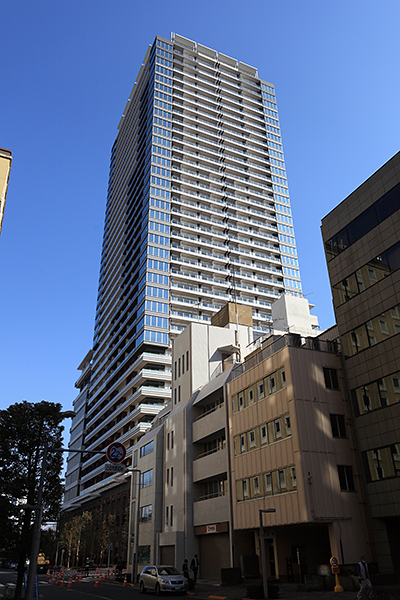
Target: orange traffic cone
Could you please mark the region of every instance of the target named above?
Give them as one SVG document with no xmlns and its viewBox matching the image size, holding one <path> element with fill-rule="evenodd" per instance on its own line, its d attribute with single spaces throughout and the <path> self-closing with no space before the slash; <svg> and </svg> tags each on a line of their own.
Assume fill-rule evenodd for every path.
<svg viewBox="0 0 400 600">
<path fill-rule="evenodd" d="M 97 575 L 96 576 L 95 586 L 93 587 L 98 588 L 99 586 L 99 581 Z"/>
<path fill-rule="evenodd" d="M 71 576 L 69 580 L 68 586 L 66 587 L 71 588 L 72 588 L 72 583 L 73 577 Z"/>
<path fill-rule="evenodd" d="M 127 575 L 125 574 L 123 585 L 122 587 L 128 587 L 127 580 Z"/>
<path fill-rule="evenodd" d="M 64 577 L 63 575 L 61 579 L 60 587 L 64 587 L 65 586 L 65 582 Z"/>
<path fill-rule="evenodd" d="M 47 571 L 46 578 L 49 579 L 51 577 L 50 570 L 49 568 Z"/>
</svg>

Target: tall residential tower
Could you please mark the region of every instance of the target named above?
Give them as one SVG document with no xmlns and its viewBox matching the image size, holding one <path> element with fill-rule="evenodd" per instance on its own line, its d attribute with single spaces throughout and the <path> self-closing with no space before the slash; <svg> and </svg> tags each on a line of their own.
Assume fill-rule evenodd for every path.
<svg viewBox="0 0 400 600">
<path fill-rule="evenodd" d="M 191 322 L 207 322 L 228 301 L 248 304 L 252 309 L 255 335 L 269 331 L 272 324 L 271 303 L 283 293 L 302 294 L 274 86 L 259 78 L 257 69 L 173 33 L 170 40 L 158 37 L 148 49 L 118 127 L 118 133 L 112 150 L 93 345 L 89 365 L 86 361 L 77 385 L 81 390 L 76 402 L 81 407 L 71 430 L 70 447 L 101 450 L 116 439 L 128 447 L 127 464 L 131 461 L 132 448 L 149 428 L 151 422 L 171 397 L 171 343 L 173 338 Z M 112 476 L 104 471 L 104 457 L 70 454 L 66 482 L 65 509 L 73 508 L 112 484 Z"/>
</svg>

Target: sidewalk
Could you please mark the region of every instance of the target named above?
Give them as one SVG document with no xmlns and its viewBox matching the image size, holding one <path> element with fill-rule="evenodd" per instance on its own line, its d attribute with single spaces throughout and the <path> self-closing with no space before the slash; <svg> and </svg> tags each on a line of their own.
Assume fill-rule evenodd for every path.
<svg viewBox="0 0 400 600">
<path fill-rule="evenodd" d="M 213 600 L 240 600 L 246 597 L 246 590 L 248 586 L 257 582 L 251 581 L 247 581 L 238 585 L 226 586 L 221 585 L 220 582 L 203 580 L 199 579 L 197 583 L 195 589 L 189 592 L 188 595 L 203 598 L 210 598 Z M 353 591 L 346 591 L 337 593 L 332 590 L 323 590 L 304 592 L 306 591 L 299 591 L 296 584 L 283 584 L 279 586 L 279 600 L 356 600 L 357 592 Z"/>
</svg>

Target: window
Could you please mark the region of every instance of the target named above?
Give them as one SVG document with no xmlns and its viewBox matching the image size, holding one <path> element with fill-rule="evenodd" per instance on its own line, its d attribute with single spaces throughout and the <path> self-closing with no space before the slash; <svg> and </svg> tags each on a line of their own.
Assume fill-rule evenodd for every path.
<svg viewBox="0 0 400 600">
<path fill-rule="evenodd" d="M 264 382 L 260 382 L 257 384 L 258 394 L 258 399 L 260 400 L 264 398 Z"/>
<path fill-rule="evenodd" d="M 169 468 L 167 468 L 166 473 L 166 483 L 168 487 L 169 484 L 169 476 L 170 472 Z"/>
<path fill-rule="evenodd" d="M 152 505 L 148 505 L 146 506 L 140 507 L 139 515 L 139 519 L 141 523 L 151 522 L 152 518 Z"/>
<path fill-rule="evenodd" d="M 174 364 L 174 378 L 176 381 L 177 377 L 177 361 L 175 361 Z"/>
<path fill-rule="evenodd" d="M 248 484 L 248 480 L 246 479 L 242 481 L 242 484 L 243 498 L 245 498 L 249 496 Z"/>
<path fill-rule="evenodd" d="M 171 431 L 171 449 L 175 448 L 174 447 L 174 431 Z"/>
<path fill-rule="evenodd" d="M 189 351 L 187 351 L 186 354 L 186 371 L 190 370 L 189 369 Z"/>
<path fill-rule="evenodd" d="M 287 387 L 286 386 L 286 377 L 285 370 L 282 370 L 281 372 L 282 384 L 283 388 Z"/>
<path fill-rule="evenodd" d="M 383 334 L 387 334 L 389 333 L 386 321 L 383 319 L 381 319 L 379 320 L 381 331 Z"/>
<path fill-rule="evenodd" d="M 139 564 L 148 564 L 150 563 L 151 553 L 151 548 L 150 544 L 145 546 L 139 546 L 138 551 L 138 560 Z"/>
<path fill-rule="evenodd" d="M 291 435 L 291 429 L 290 416 L 288 415 L 284 417 L 285 423 L 286 435 L 289 436 Z"/>
<path fill-rule="evenodd" d="M 269 390 L 270 395 L 276 391 L 276 383 L 275 376 L 271 376 L 268 378 Z"/>
<path fill-rule="evenodd" d="M 169 521 L 169 506 L 166 506 L 165 519 L 165 523 L 168 527 Z"/>
<path fill-rule="evenodd" d="M 173 505 L 171 505 L 170 508 L 170 525 L 173 526 Z"/>
<path fill-rule="evenodd" d="M 239 410 L 242 410 L 244 407 L 244 394 L 242 393 L 241 392 L 238 396 L 238 404 Z"/>
<path fill-rule="evenodd" d="M 279 471 L 278 469 L 278 474 L 279 490 L 282 491 L 286 490 L 287 487 L 286 480 L 285 470 L 284 469 L 280 469 Z"/>
<path fill-rule="evenodd" d="M 249 433 L 249 444 L 250 448 L 254 448 L 256 446 L 256 442 L 255 431 L 253 430 L 252 429 Z"/>
<path fill-rule="evenodd" d="M 297 483 L 295 467 L 290 467 L 290 471 L 291 481 L 292 487 L 295 488 L 297 487 Z"/>
<path fill-rule="evenodd" d="M 340 487 L 341 491 L 355 491 L 353 472 L 352 466 L 342 465 L 337 465 Z"/>
<path fill-rule="evenodd" d="M 253 485 L 254 495 L 260 495 L 259 477 L 258 476 L 254 476 L 256 477 L 253 477 Z"/>
<path fill-rule="evenodd" d="M 254 394 L 253 389 L 249 389 L 248 392 L 248 399 L 249 405 L 254 403 Z"/>
<path fill-rule="evenodd" d="M 133 466 L 136 467 L 137 467 L 138 461 L 138 450 L 135 450 L 134 453 L 133 462 Z"/>
<path fill-rule="evenodd" d="M 245 434 L 241 434 L 240 437 L 240 451 L 241 453 L 246 452 L 246 436 Z"/>
<path fill-rule="evenodd" d="M 367 412 L 371 410 L 371 400 L 368 394 L 366 393 L 363 394 L 363 399 L 364 411 Z"/>
<path fill-rule="evenodd" d="M 153 469 L 151 469 L 143 473 L 141 473 L 141 488 L 143 488 L 152 485 L 153 481 Z"/>
<path fill-rule="evenodd" d="M 181 373 L 181 360 L 179 357 L 178 362 L 178 377 L 180 377 Z"/>
<path fill-rule="evenodd" d="M 261 440 L 261 444 L 263 444 L 268 443 L 267 426 L 266 424 L 265 424 L 260 427 Z"/>
<path fill-rule="evenodd" d="M 346 432 L 345 419 L 344 415 L 334 414 L 330 414 L 330 417 L 333 437 L 340 438 L 347 438 Z"/>
<path fill-rule="evenodd" d="M 281 423 L 280 419 L 278 419 L 274 421 L 274 434 L 275 440 L 276 440 L 282 437 L 281 424 Z"/>
<path fill-rule="evenodd" d="M 181 387 L 179 384 L 178 389 L 178 403 L 180 403 L 181 399 Z"/>
<path fill-rule="evenodd" d="M 175 388 L 174 391 L 174 404 L 178 403 L 177 402 L 177 388 Z"/>
<path fill-rule="evenodd" d="M 184 355 L 182 357 L 182 375 L 184 374 L 185 370 L 185 366 Z"/>
<path fill-rule="evenodd" d="M 337 370 L 333 368 L 328 368 L 324 367 L 323 370 L 325 382 L 325 385 L 326 389 L 339 390 L 339 386 L 338 379 Z"/>
<path fill-rule="evenodd" d="M 173 467 L 171 467 L 171 468 L 170 472 L 171 470 L 170 482 L 171 488 L 173 485 Z"/>
<path fill-rule="evenodd" d="M 152 439 L 152 441 L 147 444 L 146 444 L 140 448 L 140 455 L 141 457 L 145 456 L 150 453 L 154 450 L 154 442 Z"/>
<path fill-rule="evenodd" d="M 167 448 L 169 451 L 170 447 L 170 433 L 168 433 L 167 436 Z"/>
<path fill-rule="evenodd" d="M 266 473 L 265 476 L 265 493 L 268 494 L 272 494 L 272 474 L 270 473 Z"/>
</svg>

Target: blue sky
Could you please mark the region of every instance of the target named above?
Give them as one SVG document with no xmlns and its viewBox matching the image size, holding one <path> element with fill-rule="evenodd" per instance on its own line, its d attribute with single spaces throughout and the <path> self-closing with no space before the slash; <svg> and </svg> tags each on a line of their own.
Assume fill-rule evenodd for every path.
<svg viewBox="0 0 400 600">
<path fill-rule="evenodd" d="M 0 112 L 0 146 L 13 150 L 13 163 L 0 248 L 0 409 L 21 401 L 57 401 L 70 410 L 76 391 L 77 367 L 91 345 L 93 330 L 110 151 L 117 132 L 117 126 L 147 48 L 157 34 L 169 38 L 171 30 L 258 68 L 260 77 L 275 84 L 278 103 L 304 293 L 313 304 L 323 329 L 335 323 L 320 232 L 321 218 L 399 150 L 400 46 L 400 3 L 396 0 L 250 0 L 244 1 L 122 0 L 37 0 L 33 2 L 1 0 L 0 29 L 2 45 Z"/>
</svg>

